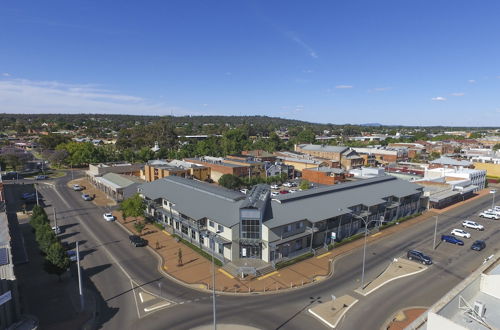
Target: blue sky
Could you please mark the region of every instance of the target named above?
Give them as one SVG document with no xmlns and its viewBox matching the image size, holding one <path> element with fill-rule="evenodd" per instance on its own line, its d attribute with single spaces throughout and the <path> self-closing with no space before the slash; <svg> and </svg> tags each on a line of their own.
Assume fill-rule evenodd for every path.
<svg viewBox="0 0 500 330">
<path fill-rule="evenodd" d="M 173 115 L 265 115 L 336 124 L 378 122 L 384 124 L 420 125 L 500 125 L 500 1 L 430 0 L 358 1 L 354 0 L 304 1 L 189 1 L 118 1 L 100 0 L 20 1 L 2 1 L 0 10 L 0 113 L 115 113 Z"/>
</svg>

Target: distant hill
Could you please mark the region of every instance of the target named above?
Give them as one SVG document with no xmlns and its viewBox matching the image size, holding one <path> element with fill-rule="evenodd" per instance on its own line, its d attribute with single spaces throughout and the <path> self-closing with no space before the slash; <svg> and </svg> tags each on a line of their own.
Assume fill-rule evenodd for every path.
<svg viewBox="0 0 500 330">
<path fill-rule="evenodd" d="M 364 123 L 366 124 L 361 124 L 358 126 L 369 127 L 380 127 L 385 126 L 379 123 Z"/>
</svg>

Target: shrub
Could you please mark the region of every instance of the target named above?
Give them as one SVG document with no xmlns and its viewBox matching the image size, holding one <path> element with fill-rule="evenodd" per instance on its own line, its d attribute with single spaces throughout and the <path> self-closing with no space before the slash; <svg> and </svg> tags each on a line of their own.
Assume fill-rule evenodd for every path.
<svg viewBox="0 0 500 330">
<path fill-rule="evenodd" d="M 314 256 L 314 253 L 310 252 L 305 254 L 304 254 L 292 259 L 285 261 L 279 262 L 275 265 L 276 269 L 280 269 L 294 264 L 301 261 L 305 260 Z"/>
</svg>

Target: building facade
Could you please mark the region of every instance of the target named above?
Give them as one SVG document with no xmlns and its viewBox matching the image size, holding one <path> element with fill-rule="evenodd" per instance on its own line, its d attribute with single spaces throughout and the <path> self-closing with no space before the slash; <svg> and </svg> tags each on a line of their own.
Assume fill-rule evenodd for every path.
<svg viewBox="0 0 500 330">
<path fill-rule="evenodd" d="M 250 258 L 258 260 L 271 265 L 311 251 L 329 244 L 333 232 L 339 240 L 357 233 L 367 221 L 369 228 L 421 211 L 422 188 L 417 185 L 388 176 L 374 178 L 313 189 L 275 197 L 271 197 L 269 185 L 255 185 L 247 195 L 201 182 L 173 176 L 139 186 L 138 190 L 147 205 L 147 214 L 170 230 L 204 249 L 213 250 L 218 259 L 224 262 L 234 262 Z"/>
</svg>

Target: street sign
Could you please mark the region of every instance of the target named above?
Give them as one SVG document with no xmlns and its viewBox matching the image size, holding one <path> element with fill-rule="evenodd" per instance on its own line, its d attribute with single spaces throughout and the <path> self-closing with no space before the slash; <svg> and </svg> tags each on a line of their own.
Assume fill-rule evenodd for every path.
<svg viewBox="0 0 500 330">
<path fill-rule="evenodd" d="M 331 232 L 331 240 L 335 240 L 336 238 L 336 233 L 335 232 Z"/>
<path fill-rule="evenodd" d="M 5 294 L 0 295 L 0 305 L 2 305 L 12 299 L 11 291 L 10 290 L 4 293 Z"/>
</svg>

